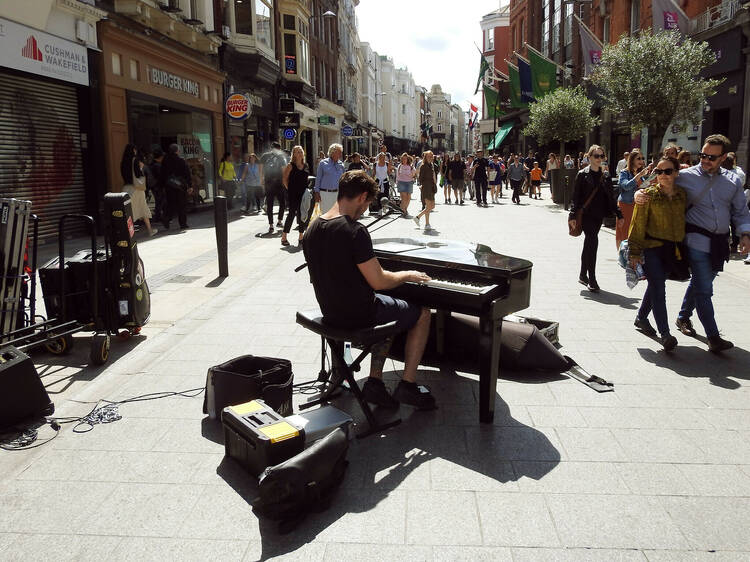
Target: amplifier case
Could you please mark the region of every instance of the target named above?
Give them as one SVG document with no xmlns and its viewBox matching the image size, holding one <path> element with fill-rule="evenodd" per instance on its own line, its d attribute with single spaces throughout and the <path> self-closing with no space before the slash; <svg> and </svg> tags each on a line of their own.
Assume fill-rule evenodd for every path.
<svg viewBox="0 0 750 562">
<path fill-rule="evenodd" d="M 295 425 L 271 409 L 261 400 L 254 400 L 246 403 L 227 407 L 222 411 L 222 420 L 224 431 L 225 455 L 234 459 L 252 475 L 258 477 L 266 468 L 283 462 L 303 451 L 305 442 L 305 432 L 303 428 Z"/>
<path fill-rule="evenodd" d="M 38 375 L 30 357 L 11 346 L 0 349 L 0 428 L 12 426 L 21 422 L 53 413 L 54 407 Z"/>
</svg>

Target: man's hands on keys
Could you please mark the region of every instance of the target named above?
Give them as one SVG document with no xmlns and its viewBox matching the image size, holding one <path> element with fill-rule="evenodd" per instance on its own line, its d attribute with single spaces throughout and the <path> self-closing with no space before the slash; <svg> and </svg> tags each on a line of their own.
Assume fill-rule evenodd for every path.
<svg viewBox="0 0 750 562">
<path fill-rule="evenodd" d="M 420 283 L 421 284 L 426 283 L 432 279 L 426 274 L 422 272 L 416 271 L 406 271 L 406 282 Z"/>
</svg>

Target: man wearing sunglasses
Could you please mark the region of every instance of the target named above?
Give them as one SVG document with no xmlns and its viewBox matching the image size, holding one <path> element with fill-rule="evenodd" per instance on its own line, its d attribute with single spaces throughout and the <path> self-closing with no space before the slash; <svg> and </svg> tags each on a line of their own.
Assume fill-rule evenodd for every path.
<svg viewBox="0 0 750 562">
<path fill-rule="evenodd" d="M 681 171 L 675 183 L 687 192 L 686 227 L 685 241 L 692 275 L 676 323 L 677 328 L 684 334 L 694 336 L 695 332 L 690 318 L 695 309 L 706 333 L 709 351 L 716 353 L 732 348 L 732 343 L 720 337 L 714 314 L 712 299 L 714 278 L 729 258 L 729 237 L 730 221 L 740 234 L 739 248 L 741 253 L 750 252 L 750 217 L 740 181 L 736 174 L 721 167 L 731 144 L 726 136 L 715 134 L 707 137 L 699 155 L 700 163 Z M 636 204 L 643 204 L 648 201 L 648 196 L 639 191 L 635 199 Z"/>
</svg>

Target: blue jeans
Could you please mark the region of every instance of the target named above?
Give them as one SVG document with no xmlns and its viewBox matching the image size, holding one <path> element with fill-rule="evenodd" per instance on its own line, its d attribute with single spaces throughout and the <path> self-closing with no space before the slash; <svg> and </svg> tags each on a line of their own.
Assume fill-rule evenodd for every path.
<svg viewBox="0 0 750 562">
<path fill-rule="evenodd" d="M 646 320 L 652 310 L 659 334 L 664 337 L 670 334 L 666 305 L 666 298 L 665 283 L 671 264 L 669 260 L 665 258 L 665 251 L 672 251 L 670 246 L 668 250 L 664 246 L 655 248 L 648 248 L 644 250 L 644 269 L 648 284 L 638 314 L 639 319 Z"/>
<path fill-rule="evenodd" d="M 688 320 L 695 309 L 708 338 L 720 335 L 715 320 L 712 299 L 713 290 L 712 286 L 716 273 L 712 270 L 710 253 L 699 251 L 687 246 L 686 250 L 692 276 L 687 288 L 678 318 L 682 320 Z"/>
</svg>

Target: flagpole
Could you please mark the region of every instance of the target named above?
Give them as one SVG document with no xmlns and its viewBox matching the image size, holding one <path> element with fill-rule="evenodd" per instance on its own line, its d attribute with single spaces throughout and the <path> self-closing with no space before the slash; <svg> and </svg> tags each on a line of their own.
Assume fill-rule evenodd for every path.
<svg viewBox="0 0 750 562">
<path fill-rule="evenodd" d="M 564 70 L 565 70 L 563 66 L 560 65 L 551 59 L 545 56 L 527 43 L 524 43 L 527 49 L 528 50 L 532 52 L 541 58 L 542 58 L 553 64 L 558 68 Z"/>
<path fill-rule="evenodd" d="M 595 42 L 603 49 L 604 45 L 599 39 L 577 15 L 573 13 L 573 17 L 577 20 L 579 26 L 583 27 L 584 29 Z M 579 34 L 580 36 L 580 31 Z"/>
</svg>

